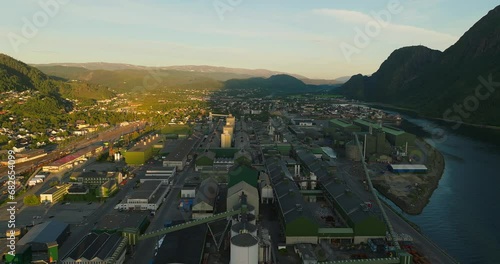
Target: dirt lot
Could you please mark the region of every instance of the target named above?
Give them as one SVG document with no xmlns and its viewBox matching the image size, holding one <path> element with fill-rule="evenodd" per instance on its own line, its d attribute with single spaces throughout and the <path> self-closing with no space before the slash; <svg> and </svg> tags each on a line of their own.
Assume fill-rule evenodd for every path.
<svg viewBox="0 0 500 264">
<path fill-rule="evenodd" d="M 444 159 L 441 153 L 432 148 L 428 145 L 421 142 L 421 148 L 425 149 L 426 156 L 425 165 L 429 168 L 428 173 L 422 174 L 414 174 L 410 173 L 402 174 L 395 174 L 388 171 L 379 172 L 372 176 L 372 181 L 375 188 L 385 196 L 391 200 L 408 214 L 420 214 L 429 201 L 430 198 L 433 192 L 437 187 L 443 173 L 444 167 Z"/>
</svg>

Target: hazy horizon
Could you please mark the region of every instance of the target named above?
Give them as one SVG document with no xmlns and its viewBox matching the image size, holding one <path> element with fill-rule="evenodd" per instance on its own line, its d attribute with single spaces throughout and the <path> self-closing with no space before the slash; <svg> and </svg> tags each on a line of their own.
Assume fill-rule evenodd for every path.
<svg viewBox="0 0 500 264">
<path fill-rule="evenodd" d="M 217 0 L 175 1 L 168 3 L 152 0 L 136 3 L 132 1 L 88 1 L 84 3 L 67 0 L 15 1 L 5 8 L 1 21 L 0 31 L 5 37 L 0 40 L 3 53 L 30 64 L 103 62 L 128 64 L 153 67 L 162 66 L 204 65 L 230 68 L 261 69 L 300 75 L 310 78 L 333 79 L 360 73 L 368 75 L 374 72 L 393 50 L 406 46 L 421 45 L 442 51 L 450 46 L 477 21 L 498 4 L 490 1 L 476 1 L 472 3 L 459 3 L 448 0 L 402 1 L 379 1 L 367 3 L 333 3 L 324 0 L 311 3 L 292 1 L 285 5 L 260 1 L 235 1 Z M 354 40 L 359 31 L 369 35 L 367 43 L 358 46 Z M 37 31 L 29 36 L 24 34 L 30 22 Z M 387 13 L 391 15 L 386 21 L 378 22 L 376 16 Z M 48 4 L 54 2 L 58 4 L 57 8 Z M 352 53 L 346 56 L 346 46 Z M 366 27 L 374 32 L 367 32 Z"/>
</svg>

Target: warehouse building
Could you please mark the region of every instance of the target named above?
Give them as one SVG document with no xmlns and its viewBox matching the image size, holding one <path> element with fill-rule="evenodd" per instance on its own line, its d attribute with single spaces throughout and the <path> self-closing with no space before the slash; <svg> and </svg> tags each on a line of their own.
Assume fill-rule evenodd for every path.
<svg viewBox="0 0 500 264">
<path fill-rule="evenodd" d="M 156 211 L 159 207 L 170 190 L 170 186 L 163 184 L 161 180 L 152 181 L 147 181 L 143 183 L 123 202 L 115 206 L 115 209 L 122 210 L 147 210 Z"/>
<path fill-rule="evenodd" d="M 216 154 L 214 152 L 210 151 L 207 150 L 197 157 L 196 161 L 195 162 L 195 171 L 212 170 L 214 163 Z"/>
<path fill-rule="evenodd" d="M 171 153 L 170 152 L 163 162 L 163 167 L 176 167 L 178 171 L 182 171 L 186 165 L 187 159 L 188 161 L 188 156 L 193 149 L 195 145 L 199 141 L 199 137 L 195 135 L 191 135 L 193 136 L 183 140 Z"/>
<path fill-rule="evenodd" d="M 92 232 L 101 233 L 107 233 L 112 234 L 121 232 L 126 229 L 131 229 L 136 230 L 140 233 L 144 232 L 150 223 L 148 217 L 148 213 L 144 212 L 127 212 L 125 213 L 116 211 L 105 215 L 101 217 L 95 226 Z"/>
<path fill-rule="evenodd" d="M 110 180 L 115 180 L 119 184 L 127 177 L 121 172 L 105 172 L 87 171 L 82 172 L 75 172 L 70 175 L 70 179 L 78 182 L 86 186 L 93 187 L 97 187 L 102 185 Z"/>
<path fill-rule="evenodd" d="M 382 125 L 376 122 L 374 122 L 370 120 L 361 119 L 357 119 L 353 121 L 354 123 L 355 124 L 361 128 L 361 131 L 369 132 L 372 129 L 382 129 L 383 127 Z"/>
<path fill-rule="evenodd" d="M 104 198 L 108 197 L 114 193 L 118 189 L 118 185 L 116 181 L 117 180 L 111 179 L 104 183 L 99 187 L 99 197 L 103 197 Z"/>
<path fill-rule="evenodd" d="M 416 138 L 416 136 L 412 134 L 406 132 L 397 128 L 387 126 L 383 126 L 377 123 L 362 119 L 358 119 L 353 122 L 362 128 L 362 131 L 368 132 L 372 132 L 374 130 L 382 130 L 385 134 L 387 140 L 394 146 L 402 147 L 406 145 L 406 144 L 410 145 L 414 145 Z"/>
<path fill-rule="evenodd" d="M 285 234 L 286 244 L 308 243 L 317 244 L 318 242 L 318 231 L 319 225 L 314 216 L 306 204 L 304 198 L 300 192 L 296 183 L 283 175 L 283 167 L 280 161 L 273 159 L 266 160 L 266 168 L 270 177 L 279 210 L 279 218 L 281 226 Z"/>
<path fill-rule="evenodd" d="M 399 129 L 391 127 L 384 127 L 383 130 L 386 134 L 387 139 L 392 145 L 396 146 L 403 147 L 407 144 L 409 145 L 413 145 L 415 144 L 416 136 L 413 134 L 411 134 Z"/>
<path fill-rule="evenodd" d="M 199 225 L 166 234 L 160 247 L 152 262 L 153 264 L 174 263 L 183 263 L 190 264 L 207 263 L 203 261 L 204 251 L 208 230 L 207 225 Z M 182 224 L 180 223 L 172 223 L 175 224 Z"/>
<path fill-rule="evenodd" d="M 127 238 L 123 237 L 117 233 L 113 234 L 103 233 L 99 234 L 95 233 L 88 233 L 61 262 L 63 264 L 72 264 L 76 263 L 87 264 L 97 264 L 108 263 L 112 260 L 112 256 L 115 255 L 113 263 L 120 264 L 124 263 L 127 243 Z"/>
<path fill-rule="evenodd" d="M 138 165 L 143 164 L 153 156 L 153 148 L 162 149 L 163 147 L 163 139 L 157 134 L 155 135 L 150 135 L 144 138 L 124 153 L 124 157 L 127 164 L 133 164 Z"/>
<path fill-rule="evenodd" d="M 59 172 L 64 170 L 73 168 L 76 165 L 85 162 L 89 158 L 100 153 L 104 148 L 101 146 L 91 146 L 86 148 L 79 150 L 72 154 L 66 156 L 47 165 L 42 167 L 42 171 L 47 172 Z"/>
<path fill-rule="evenodd" d="M 331 239 L 337 239 L 346 237 L 351 238 L 353 243 L 357 244 L 362 242 L 366 243 L 370 238 L 384 238 L 387 230 L 385 223 L 382 221 L 381 217 L 372 213 L 374 205 L 370 203 L 366 203 L 356 196 L 343 184 L 338 183 L 333 180 L 324 180 L 320 185 L 323 190 L 326 199 L 339 215 L 345 220 L 349 227 L 348 229 L 339 230 L 338 234 L 334 229 L 328 236 Z M 325 237 L 328 235 L 324 234 Z"/>
<path fill-rule="evenodd" d="M 228 188 L 227 195 L 226 203 L 228 208 L 232 208 L 239 204 L 239 200 L 242 193 L 245 193 L 247 197 L 247 203 L 255 208 L 255 215 L 258 219 L 259 213 L 259 207 L 260 203 L 258 185 L 258 178 L 259 172 L 254 169 L 247 166 L 240 166 L 233 170 L 229 172 L 229 181 L 227 187 Z"/>
<path fill-rule="evenodd" d="M 177 169 L 176 167 L 159 167 L 157 168 L 150 168 L 152 169 L 146 171 L 145 175 L 146 177 L 141 178 L 139 182 L 143 183 L 147 181 L 156 181 L 160 180 L 163 184 L 170 184 L 173 182 Z"/>
<path fill-rule="evenodd" d="M 336 215 L 341 218 L 346 225 L 337 227 L 319 227 L 316 231 L 316 238 L 330 240 L 347 240 L 354 243 L 366 242 L 371 238 L 382 238 L 385 236 L 387 229 L 380 216 L 373 213 L 376 206 L 371 203 L 367 203 L 352 193 L 347 186 L 335 180 L 324 161 L 317 159 L 309 150 L 300 150 L 296 151 L 299 161 L 308 173 L 313 173 L 317 178 L 317 185 L 322 192 L 322 195 L 333 210 Z M 282 183 L 276 184 L 276 180 L 281 178 L 286 179 L 285 174 L 279 171 L 279 161 L 272 163 L 266 163 L 268 168 L 278 202 L 280 202 L 279 193 L 285 193 L 283 186 L 281 190 L 277 189 Z M 292 191 L 298 185 L 294 183 L 288 186 Z M 312 239 L 301 242 L 304 243 L 314 243 Z M 309 234 L 313 233 L 311 228 Z M 312 223 L 315 218 L 311 218 Z M 284 198 L 286 195 L 281 194 Z"/>
<path fill-rule="evenodd" d="M 59 201 L 63 199 L 64 195 L 68 194 L 68 190 L 71 186 L 71 184 L 64 184 L 59 186 L 55 186 L 40 194 L 40 200 L 41 202 L 52 203 L 56 203 Z"/>
<path fill-rule="evenodd" d="M 201 182 L 193 202 L 192 213 L 192 219 L 198 219 L 210 216 L 212 216 L 214 212 L 214 208 L 217 197 L 219 193 L 219 186 L 217 182 L 212 178 L 208 178 Z"/>
<path fill-rule="evenodd" d="M 329 122 L 330 127 L 340 131 L 344 133 L 350 134 L 356 132 L 360 132 L 361 130 L 361 128 L 357 125 L 351 123 L 351 122 L 341 119 L 331 119 Z"/>
<path fill-rule="evenodd" d="M 70 234 L 70 228 L 68 224 L 54 220 L 42 223 L 31 228 L 26 235 L 25 235 L 16 243 L 19 246 L 29 245 L 31 248 L 33 260 L 43 260 L 53 262 L 57 262 L 59 258 L 58 255 L 58 249 L 66 240 Z"/>
<path fill-rule="evenodd" d="M 389 164 L 388 167 L 389 170 L 394 173 L 427 173 L 428 169 L 425 165 L 421 164 Z"/>
</svg>

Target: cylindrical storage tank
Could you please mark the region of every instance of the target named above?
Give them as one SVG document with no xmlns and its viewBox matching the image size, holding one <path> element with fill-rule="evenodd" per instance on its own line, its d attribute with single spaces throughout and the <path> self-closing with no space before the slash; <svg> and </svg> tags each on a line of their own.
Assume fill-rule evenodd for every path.
<svg viewBox="0 0 500 264">
<path fill-rule="evenodd" d="M 255 225 L 256 225 L 256 218 L 254 214 L 247 214 L 247 221 L 252 224 Z M 233 223 L 241 222 L 241 218 L 240 215 L 237 215 L 233 216 Z"/>
<path fill-rule="evenodd" d="M 268 244 L 264 243 L 263 243 L 259 245 L 259 262 L 262 263 L 269 263 L 271 262 L 270 247 Z"/>
<path fill-rule="evenodd" d="M 257 236 L 257 227 L 253 224 L 249 223 L 245 223 L 239 222 L 240 223 L 235 223 L 231 228 L 231 237 L 235 236 L 239 234 L 245 233 L 249 233 L 253 235 L 253 236 Z"/>
<path fill-rule="evenodd" d="M 239 234 L 231 238 L 230 264 L 258 264 L 258 241 L 255 237 L 250 234 L 246 233 L 247 234 Z"/>
<path fill-rule="evenodd" d="M 249 223 L 254 224 L 252 225 L 256 225 L 256 216 L 253 214 L 249 214 L 247 218 Z"/>
</svg>

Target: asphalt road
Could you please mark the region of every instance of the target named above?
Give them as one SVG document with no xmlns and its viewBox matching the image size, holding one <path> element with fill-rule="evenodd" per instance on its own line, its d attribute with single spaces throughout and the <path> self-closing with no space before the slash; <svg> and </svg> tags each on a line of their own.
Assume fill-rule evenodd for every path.
<svg viewBox="0 0 500 264">
<path fill-rule="evenodd" d="M 183 171 L 177 174 L 175 182 L 173 184 L 172 188 L 161 206 L 157 211 L 145 233 L 163 228 L 166 220 L 184 220 L 185 215 L 178 208 L 179 193 L 185 181 L 190 173 L 191 173 L 193 169 L 191 166 Z M 129 264 L 150 264 L 155 254 L 155 249 L 157 242 L 161 237 L 157 237 L 139 241 L 135 248 L 131 257 L 125 262 Z"/>
<path fill-rule="evenodd" d="M 104 215 L 112 211 L 119 200 L 124 199 L 127 194 L 128 194 L 135 184 L 137 178 L 132 179 L 134 180 L 129 180 L 127 183 L 115 196 L 108 199 L 98 208 L 86 219 L 82 219 L 82 225 L 73 227 L 72 228 L 70 237 L 66 240 L 60 249 L 59 254 L 61 257 L 61 259 L 67 255 L 77 244 L 81 239 L 93 229 L 95 223 Z"/>
</svg>

